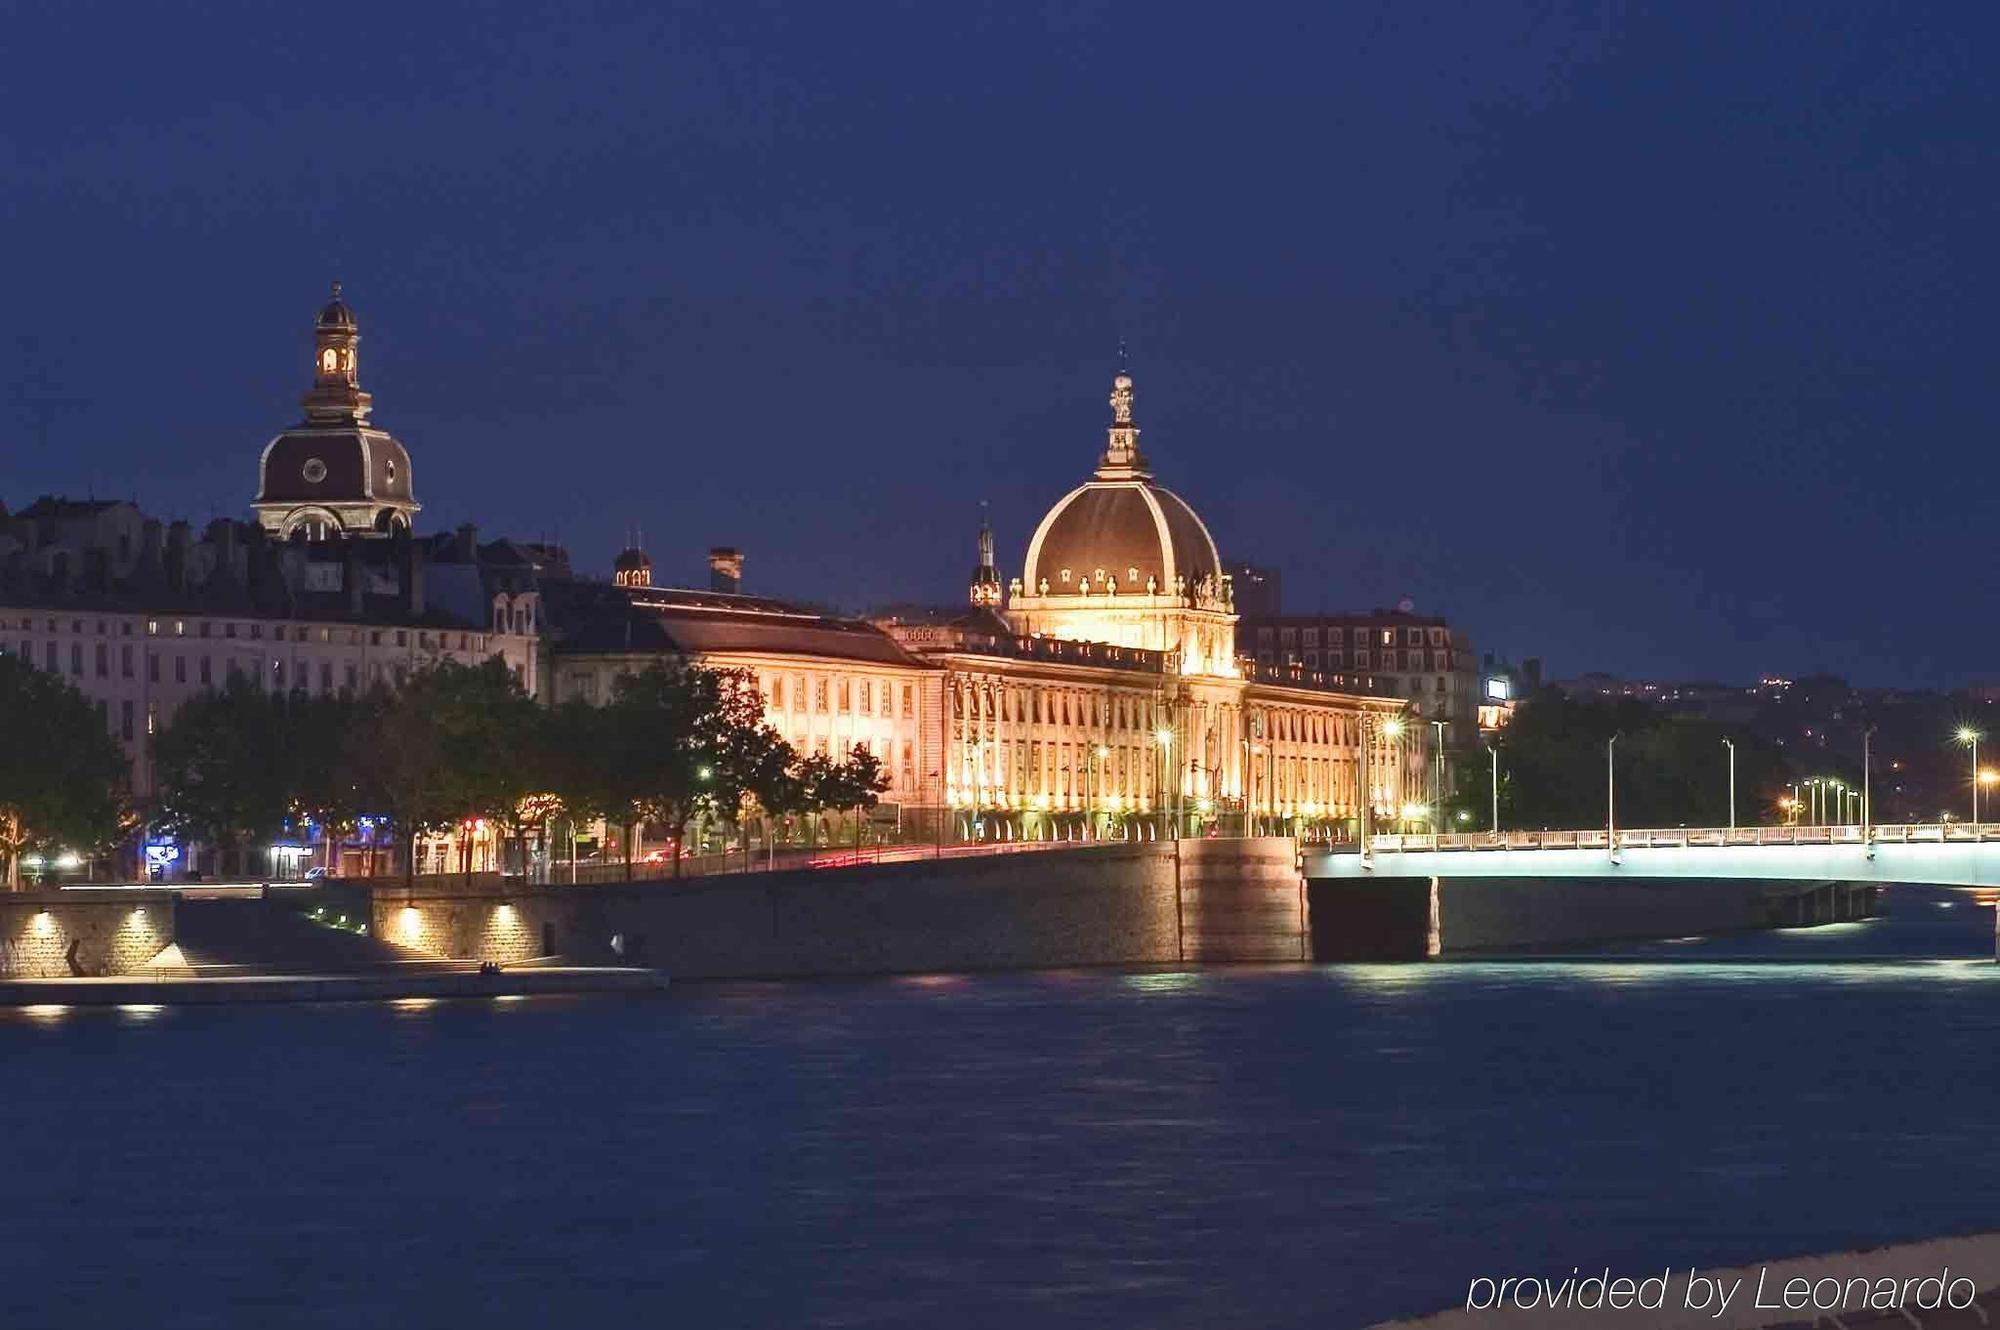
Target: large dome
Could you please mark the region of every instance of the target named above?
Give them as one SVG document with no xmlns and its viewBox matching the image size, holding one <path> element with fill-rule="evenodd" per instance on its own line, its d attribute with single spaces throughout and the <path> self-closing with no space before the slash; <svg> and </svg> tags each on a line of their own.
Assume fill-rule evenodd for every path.
<svg viewBox="0 0 2000 1330">
<path fill-rule="evenodd" d="M 1145 479 L 1092 480 L 1059 499 L 1039 525 L 1026 553 L 1022 586 L 1029 595 L 1104 594 L 1111 580 L 1118 594 L 1146 594 L 1174 595 L 1181 588 L 1191 589 L 1205 577 L 1219 580 L 1222 566 L 1215 544 L 1200 518 L 1180 496 Z"/>
</svg>

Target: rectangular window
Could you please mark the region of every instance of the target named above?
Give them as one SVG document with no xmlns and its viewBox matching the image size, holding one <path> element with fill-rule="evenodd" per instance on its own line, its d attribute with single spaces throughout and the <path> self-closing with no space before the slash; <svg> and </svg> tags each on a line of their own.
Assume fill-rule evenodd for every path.
<svg viewBox="0 0 2000 1330">
<path fill-rule="evenodd" d="M 160 660 L 159 653 L 155 651 L 147 651 L 147 678 L 149 683 L 156 683 L 160 681 Z"/>
<path fill-rule="evenodd" d="M 81 644 L 71 643 L 71 673 L 80 678 L 84 672 Z"/>
<path fill-rule="evenodd" d="M 96 646 L 94 656 L 96 677 L 101 678 L 108 678 L 109 674 L 108 648 L 106 644 L 101 643 Z"/>
<path fill-rule="evenodd" d="M 184 685 L 187 681 L 186 660 L 184 655 L 177 654 L 174 660 L 174 682 Z"/>
<path fill-rule="evenodd" d="M 823 678 L 815 679 L 814 688 L 814 709 L 820 713 L 828 712 L 828 681 Z"/>
<path fill-rule="evenodd" d="M 45 644 L 45 659 L 46 669 L 51 672 L 57 671 L 58 665 L 58 645 L 52 641 Z"/>
<path fill-rule="evenodd" d="M 199 659 L 199 683 L 205 686 L 212 684 L 212 672 L 211 657 L 204 656 Z"/>
<path fill-rule="evenodd" d="M 770 687 L 770 707 L 775 710 L 784 710 L 785 684 L 784 676 L 775 676 L 772 681 Z"/>
<path fill-rule="evenodd" d="M 344 683 L 346 688 L 351 691 L 357 688 L 358 676 L 357 666 L 351 662 L 344 665 Z"/>
<path fill-rule="evenodd" d="M 250 627 L 250 636 L 252 640 L 262 640 L 262 624 L 252 624 Z"/>
<path fill-rule="evenodd" d="M 120 721 L 120 733 L 122 740 L 130 742 L 134 737 L 134 705 L 132 701 L 126 700 L 121 702 Z"/>
<path fill-rule="evenodd" d="M 914 717 L 913 685 L 905 683 L 902 687 L 902 695 L 901 702 L 903 718 L 908 719 Z"/>
<path fill-rule="evenodd" d="M 204 621 L 199 626 L 199 636 L 203 638 L 210 638 L 213 626 L 208 622 Z"/>
<path fill-rule="evenodd" d="M 285 666 L 282 660 L 273 658 L 273 684 L 282 690 L 285 684 Z"/>
<path fill-rule="evenodd" d="M 873 703 L 872 682 L 864 680 L 859 684 L 859 703 L 858 710 L 863 714 L 870 714 L 873 710 Z"/>
<path fill-rule="evenodd" d="M 848 714 L 851 710 L 851 694 L 849 681 L 843 678 L 839 681 L 837 690 L 838 700 L 838 709 L 841 714 Z"/>
<path fill-rule="evenodd" d="M 224 637 L 227 639 L 234 639 L 237 635 L 237 625 L 233 623 L 228 623 L 224 625 Z"/>
<path fill-rule="evenodd" d="M 121 646 L 121 677 L 129 679 L 134 677 L 134 654 L 133 647 L 129 644 Z"/>
<path fill-rule="evenodd" d="M 157 636 L 159 632 L 159 624 L 157 620 L 148 620 L 146 630 L 148 636 Z"/>
<path fill-rule="evenodd" d="M 319 683 L 320 691 L 324 694 L 330 694 L 333 690 L 333 668 L 331 662 L 321 661 L 319 669 Z"/>
<path fill-rule="evenodd" d="M 1319 630 L 1315 628 L 1307 628 L 1302 631 L 1302 646 L 1309 649 L 1319 646 Z"/>
<path fill-rule="evenodd" d="M 158 710 L 158 704 L 150 701 L 147 705 L 146 722 L 146 732 L 149 737 L 157 734 Z"/>
</svg>

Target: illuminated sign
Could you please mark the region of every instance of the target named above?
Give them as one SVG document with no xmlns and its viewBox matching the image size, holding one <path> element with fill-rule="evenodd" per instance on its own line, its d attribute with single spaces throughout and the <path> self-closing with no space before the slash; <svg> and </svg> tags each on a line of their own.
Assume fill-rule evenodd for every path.
<svg viewBox="0 0 2000 1330">
<path fill-rule="evenodd" d="M 150 867 L 164 868 L 178 860 L 181 852 L 179 846 L 171 842 L 155 842 L 144 845 L 145 862 Z"/>
<path fill-rule="evenodd" d="M 1489 699 L 1500 701 L 1507 701 L 1510 696 L 1510 683 L 1505 677 L 1490 677 L 1484 680 L 1484 688 L 1485 696 Z"/>
</svg>

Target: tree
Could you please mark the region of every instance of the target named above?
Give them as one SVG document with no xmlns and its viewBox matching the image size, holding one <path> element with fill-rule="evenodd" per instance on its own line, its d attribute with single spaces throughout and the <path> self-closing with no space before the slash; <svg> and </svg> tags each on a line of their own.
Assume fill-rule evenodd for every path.
<svg viewBox="0 0 2000 1330">
<path fill-rule="evenodd" d="M 1735 743 L 1737 819 L 1748 824 L 1773 807 L 1789 773 L 1784 751 L 1765 737 L 1698 717 L 1678 715 L 1637 698 L 1577 699 L 1551 687 L 1521 702 L 1495 742 L 1500 751 L 1500 805 L 1502 826 L 1517 829 L 1602 827 L 1607 815 L 1607 744 L 1616 735 L 1618 824 L 1654 827 L 1726 825 L 1730 819 L 1727 738 Z M 1451 825 L 1488 826 L 1491 818 L 1491 757 L 1479 751 L 1460 760 Z"/>
<path fill-rule="evenodd" d="M 19 857 L 28 850 L 63 844 L 94 851 L 116 840 L 129 825 L 128 766 L 121 748 L 109 735 L 98 711 L 71 685 L 54 675 L 39 671 L 13 655 L 0 655 L 0 867 L 8 890 L 19 889 Z"/>
<path fill-rule="evenodd" d="M 495 657 L 473 667 L 445 661 L 418 671 L 403 685 L 413 704 L 429 707 L 438 736 L 439 777 L 442 799 L 461 828 L 478 818 L 495 822 L 512 841 L 519 838 L 529 796 L 537 791 L 536 744 L 541 714 L 503 661 Z M 461 865 L 469 873 L 470 839 L 461 833 Z"/>
<path fill-rule="evenodd" d="M 300 782 L 282 702 L 242 675 L 232 675 L 223 688 L 200 693 L 183 704 L 171 723 L 155 738 L 154 761 L 159 825 L 174 836 L 225 848 L 278 837 L 292 813 Z"/>
<path fill-rule="evenodd" d="M 618 678 L 605 712 L 608 729 L 602 755 L 611 787 L 607 803 L 628 818 L 626 863 L 629 877 L 631 823 L 644 820 L 663 824 L 671 836 L 675 877 L 682 875 L 681 850 L 688 826 L 699 812 L 738 812 L 746 782 L 769 762 L 775 733 L 764 735 L 764 704 L 752 674 L 739 670 L 720 670 L 676 660 Z"/>
<path fill-rule="evenodd" d="M 446 826 L 453 810 L 441 778 L 443 738 L 425 696 L 393 691 L 378 684 L 357 700 L 355 721 L 345 745 L 344 760 L 361 804 L 386 816 L 404 850 L 404 879 L 407 886 L 414 880 L 416 842 L 421 835 Z"/>
<path fill-rule="evenodd" d="M 763 813 L 768 841 L 772 820 L 803 807 L 803 785 L 798 774 L 798 754 L 772 727 L 760 722 L 721 733 L 712 770 L 710 801 L 719 815 L 734 824 L 747 864 L 749 851 L 749 811 L 753 806 Z"/>
<path fill-rule="evenodd" d="M 811 797 L 820 807 L 856 812 L 855 841 L 859 848 L 862 824 L 859 814 L 861 810 L 874 808 L 888 784 L 879 759 L 865 746 L 856 744 L 838 764 L 819 757 L 810 778 Z"/>
</svg>

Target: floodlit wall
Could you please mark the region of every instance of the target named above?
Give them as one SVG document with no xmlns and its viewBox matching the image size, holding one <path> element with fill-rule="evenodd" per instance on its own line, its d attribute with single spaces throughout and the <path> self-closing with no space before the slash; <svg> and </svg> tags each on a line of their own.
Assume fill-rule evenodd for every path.
<svg viewBox="0 0 2000 1330">
<path fill-rule="evenodd" d="M 1144 843 L 607 886 L 377 888 L 372 931 L 384 940 L 442 956 L 513 963 L 545 953 L 598 962 L 617 960 L 654 966 L 679 979 L 830 976 L 1242 960 L 1299 960 L 1305 957 L 1303 891 L 1289 839 Z"/>
<path fill-rule="evenodd" d="M 0 894 L 0 979 L 33 979 L 127 974 L 139 969 L 174 940 L 174 907 L 171 898 L 152 892 L 34 892 Z"/>
</svg>

